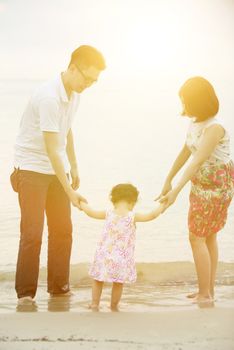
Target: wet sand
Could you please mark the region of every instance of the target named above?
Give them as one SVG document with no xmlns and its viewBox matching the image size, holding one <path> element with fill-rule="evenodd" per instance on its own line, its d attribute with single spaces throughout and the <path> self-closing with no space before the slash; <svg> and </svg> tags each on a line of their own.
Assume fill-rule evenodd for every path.
<svg viewBox="0 0 234 350">
<path fill-rule="evenodd" d="M 85 349 L 122 349 L 187 350 L 230 350 L 234 349 L 234 337 L 233 333 L 234 313 L 234 308 L 199 308 L 191 310 L 172 310 L 153 312 L 121 312 L 117 313 L 105 312 L 67 312 L 5 313 L 0 314 L 0 350 L 33 350 Z"/>
<path fill-rule="evenodd" d="M 14 287 L 14 273 L 3 274 L 0 285 L 0 350 L 52 350 L 79 349 L 90 350 L 95 349 L 106 350 L 125 349 L 130 350 L 134 349 L 171 350 L 233 350 L 234 346 L 233 326 L 234 320 L 233 264 L 220 264 L 216 289 L 216 299 L 214 304 L 198 306 L 185 296 L 196 289 L 192 264 L 183 264 L 183 270 L 174 264 L 152 265 L 139 265 L 139 281 L 133 285 L 125 286 L 120 305 L 120 313 L 112 313 L 109 308 L 111 289 L 111 284 L 104 285 L 100 313 L 90 312 L 87 307 L 91 297 L 91 285 L 86 272 L 86 266 L 73 266 L 71 276 L 73 296 L 69 298 L 49 298 L 46 289 L 46 276 L 44 268 L 41 272 L 36 298 L 35 308 L 16 308 L 17 302 Z M 158 269 L 157 273 L 152 274 L 152 269 Z M 177 277 L 177 270 L 182 271 Z M 79 275 L 80 281 L 75 277 Z"/>
</svg>

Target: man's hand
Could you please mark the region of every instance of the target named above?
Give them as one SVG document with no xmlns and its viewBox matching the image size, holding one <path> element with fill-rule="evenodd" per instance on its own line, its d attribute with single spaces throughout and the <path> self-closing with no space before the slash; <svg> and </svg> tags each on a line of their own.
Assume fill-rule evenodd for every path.
<svg viewBox="0 0 234 350">
<path fill-rule="evenodd" d="M 74 189 L 72 190 L 76 190 L 78 189 L 80 184 L 80 180 L 77 167 L 72 167 L 74 168 L 71 168 L 70 172 L 72 180 L 72 182 L 71 187 Z"/>
</svg>

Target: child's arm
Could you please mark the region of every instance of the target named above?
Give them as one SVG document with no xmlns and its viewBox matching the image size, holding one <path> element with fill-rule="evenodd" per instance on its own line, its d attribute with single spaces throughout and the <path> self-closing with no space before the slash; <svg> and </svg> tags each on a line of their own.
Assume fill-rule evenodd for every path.
<svg viewBox="0 0 234 350">
<path fill-rule="evenodd" d="M 159 205 L 158 207 L 150 212 L 146 213 L 136 213 L 135 216 L 135 222 L 145 222 L 153 220 L 159 216 L 164 210 L 165 205 Z"/>
<path fill-rule="evenodd" d="M 81 209 L 89 216 L 96 219 L 105 219 L 106 217 L 106 212 L 104 211 L 98 211 L 93 209 L 86 203 L 82 201 L 81 200 L 80 205 Z"/>
</svg>

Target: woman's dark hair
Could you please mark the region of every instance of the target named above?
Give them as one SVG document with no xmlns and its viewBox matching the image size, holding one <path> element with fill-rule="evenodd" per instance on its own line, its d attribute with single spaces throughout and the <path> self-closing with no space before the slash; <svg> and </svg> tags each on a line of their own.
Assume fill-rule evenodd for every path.
<svg viewBox="0 0 234 350">
<path fill-rule="evenodd" d="M 194 116 L 198 122 L 203 121 L 216 115 L 219 109 L 219 102 L 214 90 L 213 86 L 205 79 L 201 77 L 194 77 L 187 80 L 182 86 L 179 91 L 179 95 L 182 99 L 185 106 L 186 112 L 189 116 Z"/>
<path fill-rule="evenodd" d="M 113 187 L 110 194 L 110 198 L 113 204 L 114 204 L 122 200 L 126 201 L 129 203 L 136 203 L 138 198 L 139 193 L 136 187 L 132 185 L 127 183 L 122 183 L 124 184 L 119 184 Z"/>
<path fill-rule="evenodd" d="M 99 70 L 104 70 L 106 66 L 104 58 L 102 54 L 95 48 L 91 46 L 87 45 L 83 45 L 79 47 L 72 53 L 69 65 L 74 64 L 81 68 L 87 68 L 93 66 Z"/>
</svg>

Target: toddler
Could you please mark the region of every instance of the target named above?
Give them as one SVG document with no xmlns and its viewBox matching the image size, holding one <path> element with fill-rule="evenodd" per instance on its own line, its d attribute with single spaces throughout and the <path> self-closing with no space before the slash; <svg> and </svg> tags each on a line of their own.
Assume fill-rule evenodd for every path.
<svg viewBox="0 0 234 350">
<path fill-rule="evenodd" d="M 110 198 L 114 208 L 106 211 L 97 211 L 91 208 L 87 203 L 81 202 L 81 209 L 89 216 L 93 218 L 105 220 L 104 228 L 101 239 L 97 247 L 94 259 L 89 271 L 90 276 L 93 278 L 92 295 L 92 301 L 90 308 L 94 311 L 98 311 L 99 307 L 100 299 L 104 282 L 109 282 L 113 283 L 110 307 L 112 311 L 118 311 L 118 305 L 121 298 L 124 283 L 132 283 L 136 281 L 136 270 L 134 258 L 136 222 L 144 222 L 152 220 L 159 216 L 163 210 L 164 205 L 160 205 L 152 211 L 145 213 L 133 213 L 133 209 L 137 201 L 139 192 L 136 187 L 130 184 L 118 184 L 111 190 Z"/>
</svg>

